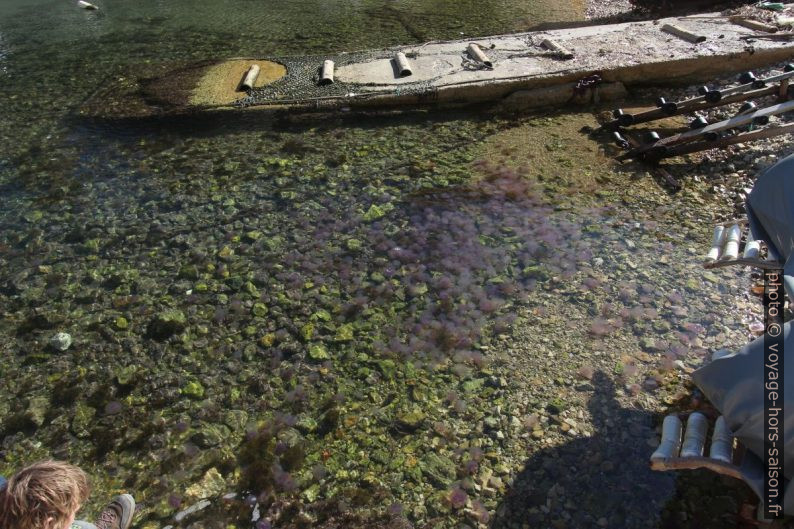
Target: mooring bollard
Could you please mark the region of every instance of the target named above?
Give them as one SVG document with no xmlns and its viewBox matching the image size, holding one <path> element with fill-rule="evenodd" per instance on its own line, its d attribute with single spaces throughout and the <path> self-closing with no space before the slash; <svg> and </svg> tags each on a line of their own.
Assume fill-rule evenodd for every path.
<svg viewBox="0 0 794 529">
<path fill-rule="evenodd" d="M 99 10 L 98 6 L 95 5 L 84 0 L 78 0 L 78 6 L 84 9 L 89 10 Z"/>
<path fill-rule="evenodd" d="M 403 52 L 398 52 L 394 59 L 396 64 L 399 77 L 406 77 L 412 75 L 412 70 L 409 62 L 406 56 Z"/>
<path fill-rule="evenodd" d="M 257 78 L 260 72 L 260 68 L 257 64 L 253 64 L 248 69 L 241 84 L 241 88 L 246 91 L 249 91 L 253 89 Z"/>
<path fill-rule="evenodd" d="M 695 34 L 684 29 L 676 25 L 670 24 L 665 24 L 661 29 L 665 32 L 669 33 L 689 42 L 694 43 L 699 43 L 703 42 L 707 40 L 706 36 L 700 35 Z"/>
<path fill-rule="evenodd" d="M 543 47 L 551 51 L 557 52 L 562 59 L 569 60 L 574 58 L 574 54 L 564 47 L 552 39 L 545 39 L 542 43 Z"/>
<path fill-rule="evenodd" d="M 334 83 L 334 62 L 330 60 L 325 60 L 321 68 L 319 83 L 321 85 L 326 85 Z"/>
<path fill-rule="evenodd" d="M 492 63 L 481 49 L 476 43 L 470 43 L 467 48 L 467 52 L 472 58 L 490 68 L 493 67 Z"/>
</svg>

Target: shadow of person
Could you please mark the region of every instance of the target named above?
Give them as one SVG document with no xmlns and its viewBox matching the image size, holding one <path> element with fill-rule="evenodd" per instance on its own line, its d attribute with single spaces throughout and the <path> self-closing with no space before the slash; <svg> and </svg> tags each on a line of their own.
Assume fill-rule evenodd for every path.
<svg viewBox="0 0 794 529">
<path fill-rule="evenodd" d="M 603 372 L 597 372 L 589 385 L 592 393 L 587 405 L 595 432 L 590 437 L 579 437 L 564 444 L 538 450 L 529 459 L 514 480 L 497 509 L 491 524 L 494 529 L 553 528 L 625 528 L 674 527 L 729 527 L 725 517 L 734 520 L 739 507 L 736 488 L 725 498 L 727 488 L 721 487 L 720 477 L 705 471 L 695 471 L 683 476 L 649 470 L 649 457 L 658 439 L 654 428 L 662 420 L 657 414 L 640 409 L 625 408 L 617 401 L 614 382 Z M 705 498 L 721 498 L 719 513 L 703 505 L 691 506 L 686 500 L 689 491 L 702 489 L 707 482 Z M 687 490 L 679 490 L 682 483 Z"/>
</svg>

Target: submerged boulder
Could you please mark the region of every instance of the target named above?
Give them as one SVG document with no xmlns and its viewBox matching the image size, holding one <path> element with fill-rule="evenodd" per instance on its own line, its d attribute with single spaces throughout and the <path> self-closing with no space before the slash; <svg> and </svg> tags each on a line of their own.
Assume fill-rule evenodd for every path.
<svg viewBox="0 0 794 529">
<path fill-rule="evenodd" d="M 178 310 L 173 309 L 158 313 L 150 322 L 147 328 L 146 337 L 161 341 L 165 340 L 174 335 L 180 333 L 186 328 L 187 322 L 184 313 Z"/>
</svg>

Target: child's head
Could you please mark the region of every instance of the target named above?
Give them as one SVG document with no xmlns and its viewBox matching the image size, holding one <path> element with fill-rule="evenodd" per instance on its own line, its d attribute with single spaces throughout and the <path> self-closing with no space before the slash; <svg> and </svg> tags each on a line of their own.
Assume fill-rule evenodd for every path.
<svg viewBox="0 0 794 529">
<path fill-rule="evenodd" d="M 74 520 L 74 516 L 81 505 L 87 499 L 89 491 L 87 476 L 81 469 L 63 462 L 55 461 L 42 461 L 22 469 L 9 479 L 5 487 L 0 490 L 0 529 L 65 529 Z"/>
</svg>

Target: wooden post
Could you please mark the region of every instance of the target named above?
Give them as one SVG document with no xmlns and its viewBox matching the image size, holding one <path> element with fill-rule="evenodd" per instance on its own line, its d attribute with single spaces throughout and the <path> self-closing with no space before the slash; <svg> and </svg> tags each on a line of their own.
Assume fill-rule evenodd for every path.
<svg viewBox="0 0 794 529">
<path fill-rule="evenodd" d="M 670 24 L 665 24 L 661 29 L 665 32 L 672 34 L 682 39 L 692 43 L 698 43 L 703 42 L 707 40 L 706 36 L 694 34 L 676 25 Z"/>
</svg>

